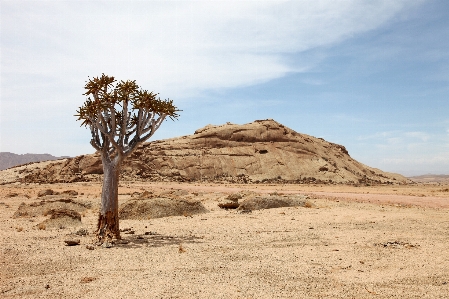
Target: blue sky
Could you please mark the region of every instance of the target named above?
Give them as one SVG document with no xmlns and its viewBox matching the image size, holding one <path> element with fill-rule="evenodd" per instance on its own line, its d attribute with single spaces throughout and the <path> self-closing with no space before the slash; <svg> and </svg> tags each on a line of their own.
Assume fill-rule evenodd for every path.
<svg viewBox="0 0 449 299">
<path fill-rule="evenodd" d="M 248 123 L 258 119 L 272 118 L 298 132 L 322 138 L 346 146 L 351 156 L 364 164 L 384 170 L 409 175 L 432 173 L 449 175 L 449 1 L 417 1 L 372 1 L 352 0 L 338 1 L 53 1 L 0 1 L 1 26 L 0 97 L 0 151 L 19 153 L 45 153 L 73 156 L 92 152 L 89 130 L 80 127 L 74 116 L 76 109 L 84 103 L 83 87 L 88 76 L 97 76 L 104 72 L 119 79 L 135 79 L 143 88 L 159 92 L 162 98 L 172 98 L 183 112 L 177 122 L 167 121 L 154 136 L 153 140 L 192 134 L 195 130 L 208 124 Z"/>
</svg>

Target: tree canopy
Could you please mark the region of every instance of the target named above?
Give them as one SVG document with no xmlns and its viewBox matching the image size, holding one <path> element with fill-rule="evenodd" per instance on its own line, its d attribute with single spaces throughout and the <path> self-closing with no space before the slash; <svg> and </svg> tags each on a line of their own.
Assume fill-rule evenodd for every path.
<svg viewBox="0 0 449 299">
<path fill-rule="evenodd" d="M 177 107 L 173 105 L 173 101 L 169 99 L 161 100 L 157 93 L 152 92 L 142 89 L 137 85 L 135 80 L 130 80 L 117 82 L 114 77 L 102 74 L 102 76 L 89 79 L 84 87 L 86 91 L 83 95 L 89 96 L 82 107 L 78 108 L 76 116 L 82 121 L 81 126 L 89 127 L 92 135 L 91 144 L 94 148 L 110 156 L 117 154 L 124 157 L 130 154 L 137 145 L 151 137 L 157 130 L 167 116 L 174 120 L 179 116 Z"/>
</svg>

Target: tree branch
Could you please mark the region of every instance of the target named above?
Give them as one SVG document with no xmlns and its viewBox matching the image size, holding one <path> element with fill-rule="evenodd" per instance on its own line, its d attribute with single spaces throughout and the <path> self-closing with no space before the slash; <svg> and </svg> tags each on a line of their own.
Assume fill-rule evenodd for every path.
<svg viewBox="0 0 449 299">
<path fill-rule="evenodd" d="M 161 116 L 155 122 L 153 118 L 152 122 L 151 127 L 147 128 L 146 132 L 151 129 L 151 131 L 146 135 L 140 139 L 141 141 L 142 142 L 143 142 L 150 138 L 159 128 L 163 121 L 166 117 L 168 115 L 164 114 L 161 114 Z"/>
<path fill-rule="evenodd" d="M 104 126 L 101 122 L 105 123 L 105 121 L 100 111 L 99 113 L 98 111 L 97 116 L 97 117 L 95 121 L 95 125 L 103 134 L 107 135 L 108 133 Z"/>
<path fill-rule="evenodd" d="M 155 115 L 155 113 L 147 112 L 146 111 L 146 115 L 145 120 L 143 125 L 141 134 L 145 134 L 148 130 L 148 127 L 150 123 L 150 121 L 152 121 Z"/>
<path fill-rule="evenodd" d="M 136 126 L 136 135 L 139 136 L 141 135 L 142 126 L 140 125 L 142 125 L 143 117 L 144 117 L 142 109 L 139 109 L 138 112 L 138 118 Z"/>
<path fill-rule="evenodd" d="M 90 125 L 91 133 L 92 137 L 91 144 L 96 150 L 101 150 L 102 145 L 101 144 L 98 134 L 98 129 L 92 124 Z"/>
<path fill-rule="evenodd" d="M 109 105 L 109 107 L 108 107 L 110 112 L 111 122 L 111 131 L 113 131 L 115 135 L 116 121 L 116 117 L 114 107 L 113 105 Z"/>
<path fill-rule="evenodd" d="M 122 102 L 123 107 L 122 108 L 122 117 L 120 131 L 118 143 L 119 144 L 122 146 L 124 146 L 123 142 L 126 132 L 128 121 L 128 100 L 126 97 Z"/>
</svg>

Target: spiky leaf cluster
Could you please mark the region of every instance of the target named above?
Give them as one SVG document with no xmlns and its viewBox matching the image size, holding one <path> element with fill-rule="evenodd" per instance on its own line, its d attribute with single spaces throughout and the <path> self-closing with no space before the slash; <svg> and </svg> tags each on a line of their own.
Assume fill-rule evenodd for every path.
<svg viewBox="0 0 449 299">
<path fill-rule="evenodd" d="M 96 149 L 111 156 L 114 155 L 127 156 L 137 145 L 151 137 L 160 126 L 164 119 L 168 116 L 173 120 L 179 116 L 179 111 L 171 99 L 161 100 L 157 93 L 149 92 L 140 88 L 135 81 L 123 81 L 117 82 L 114 77 L 103 74 L 99 77 L 89 78 L 85 86 L 86 92 L 83 94 L 88 97 L 83 105 L 77 111 L 78 120 L 82 121 L 81 126 L 85 126 L 90 128 L 92 136 L 91 144 Z"/>
</svg>

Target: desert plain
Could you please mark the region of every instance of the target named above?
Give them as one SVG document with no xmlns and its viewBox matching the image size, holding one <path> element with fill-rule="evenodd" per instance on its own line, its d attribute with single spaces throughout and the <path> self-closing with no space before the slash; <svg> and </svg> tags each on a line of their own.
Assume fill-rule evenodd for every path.
<svg viewBox="0 0 449 299">
<path fill-rule="evenodd" d="M 119 189 L 119 201 L 121 205 L 131 201 L 138 201 L 142 194 L 164 195 L 171 194 L 166 200 L 181 198 L 201 203 L 209 212 L 198 214 L 186 213 L 182 215 L 157 218 L 122 219 L 120 223 L 122 241 L 117 241 L 109 248 L 95 245 L 95 232 L 101 189 L 101 182 L 87 182 L 44 184 L 11 183 L 0 186 L 0 298 L 449 298 L 449 184 L 420 184 L 364 186 L 301 184 L 230 184 L 206 183 L 138 182 L 121 182 Z M 223 209 L 217 205 L 232 194 L 281 197 L 300 196 L 308 203 L 301 206 L 253 210 Z M 73 202 L 82 203 L 81 221 L 74 223 L 60 223 L 52 226 L 47 215 L 18 212 L 21 206 L 31 207 L 59 200 L 61 204 Z M 67 246 L 66 240 L 79 240 L 79 245 Z M 42 191 L 49 189 L 58 195 L 42 195 Z"/>
</svg>

